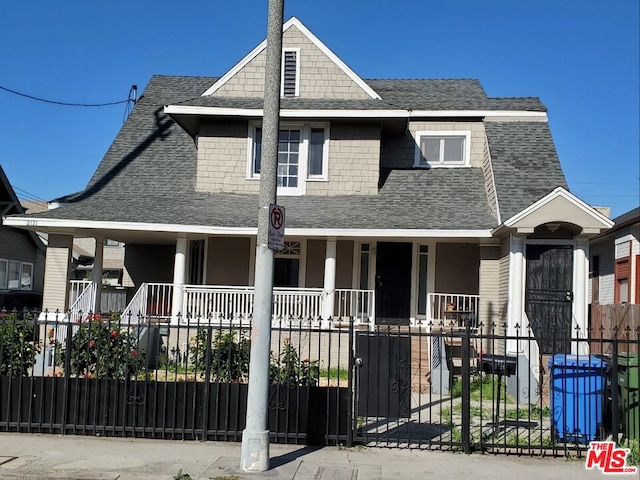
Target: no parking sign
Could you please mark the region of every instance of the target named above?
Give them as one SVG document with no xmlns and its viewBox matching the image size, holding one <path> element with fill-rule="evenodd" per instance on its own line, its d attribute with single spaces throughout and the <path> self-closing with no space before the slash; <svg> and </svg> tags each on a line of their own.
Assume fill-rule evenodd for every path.
<svg viewBox="0 0 640 480">
<path fill-rule="evenodd" d="M 285 216 L 285 210 L 282 206 L 271 204 L 269 210 L 269 220 L 268 243 L 268 248 L 275 251 L 280 251 L 284 249 L 284 238 Z"/>
</svg>

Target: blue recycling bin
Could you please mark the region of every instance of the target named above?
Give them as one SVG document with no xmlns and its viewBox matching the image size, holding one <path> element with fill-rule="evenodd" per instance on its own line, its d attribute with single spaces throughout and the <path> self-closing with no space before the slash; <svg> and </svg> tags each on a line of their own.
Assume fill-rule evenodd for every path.
<svg viewBox="0 0 640 480">
<path fill-rule="evenodd" d="M 548 363 L 551 373 L 551 407 L 556 435 L 559 440 L 572 442 L 587 443 L 595 439 L 602 424 L 608 364 L 602 359 L 591 355 L 556 354 L 549 359 Z"/>
</svg>

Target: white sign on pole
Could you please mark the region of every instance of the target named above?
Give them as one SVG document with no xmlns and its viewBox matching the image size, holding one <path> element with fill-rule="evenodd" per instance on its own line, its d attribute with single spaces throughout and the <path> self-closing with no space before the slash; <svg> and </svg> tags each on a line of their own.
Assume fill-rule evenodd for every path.
<svg viewBox="0 0 640 480">
<path fill-rule="evenodd" d="M 285 217 L 285 210 L 282 206 L 271 204 L 269 211 L 268 248 L 275 251 L 280 251 L 284 249 L 284 239 Z"/>
</svg>

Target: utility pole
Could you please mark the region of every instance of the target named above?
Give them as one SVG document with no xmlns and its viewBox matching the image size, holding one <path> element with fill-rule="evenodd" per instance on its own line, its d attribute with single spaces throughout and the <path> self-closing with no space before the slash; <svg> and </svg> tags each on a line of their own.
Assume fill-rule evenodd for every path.
<svg viewBox="0 0 640 480">
<path fill-rule="evenodd" d="M 277 186 L 277 162 L 280 107 L 281 63 L 284 0 L 269 0 L 267 34 L 265 78 L 262 135 L 262 155 L 260 177 L 258 226 L 255 272 L 255 293 L 253 322 L 252 326 L 246 425 L 242 438 L 241 457 L 241 469 L 246 472 L 261 472 L 269 469 L 269 431 L 267 426 L 268 418 L 269 374 L 274 258 L 274 253 L 268 247 L 269 213 L 270 204 L 276 204 Z"/>
</svg>

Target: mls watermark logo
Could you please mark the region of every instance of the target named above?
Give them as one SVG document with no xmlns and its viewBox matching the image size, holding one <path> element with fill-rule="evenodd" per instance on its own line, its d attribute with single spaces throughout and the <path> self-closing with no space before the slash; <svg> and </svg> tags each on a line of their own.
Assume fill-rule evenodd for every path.
<svg viewBox="0 0 640 480">
<path fill-rule="evenodd" d="M 589 443 L 589 449 L 587 453 L 586 464 L 586 468 L 590 470 L 596 468 L 600 469 L 605 474 L 634 474 L 638 472 L 638 467 L 632 466 L 626 466 L 626 459 L 631 450 L 623 448 L 617 448 L 616 443 L 612 441 L 595 441 Z"/>
</svg>

